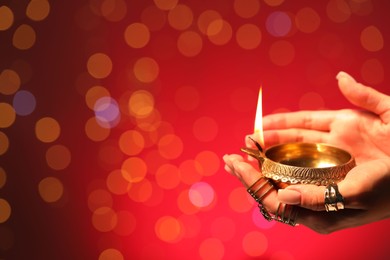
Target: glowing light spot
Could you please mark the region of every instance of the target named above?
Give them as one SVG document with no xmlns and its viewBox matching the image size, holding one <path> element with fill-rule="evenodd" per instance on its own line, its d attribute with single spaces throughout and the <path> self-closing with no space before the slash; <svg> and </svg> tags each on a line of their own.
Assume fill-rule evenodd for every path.
<svg viewBox="0 0 390 260">
<path fill-rule="evenodd" d="M 0 121 L 0 128 L 6 128 L 12 125 L 14 122 L 16 118 L 16 114 L 14 108 L 10 105 L 7 103 L 0 103 L 0 116 L 1 114 Z"/>
<path fill-rule="evenodd" d="M 97 121 L 95 117 L 91 117 L 93 118 L 88 119 L 85 125 L 85 132 L 88 138 L 92 140 L 93 141 L 97 142 L 105 140 L 109 135 L 110 133 L 110 129 L 108 128 L 102 127 Z"/>
<path fill-rule="evenodd" d="M 149 92 L 144 90 L 138 90 L 133 93 L 130 98 L 128 103 L 130 115 L 131 115 L 135 117 L 145 117 L 149 115 L 153 111 L 154 107 L 154 99 L 153 95 Z"/>
<path fill-rule="evenodd" d="M 262 229 L 269 229 L 275 226 L 276 222 L 272 221 L 268 221 L 263 217 L 262 216 L 260 212 L 258 207 L 254 207 L 252 213 L 252 220 L 254 224 L 258 227 Z"/>
<path fill-rule="evenodd" d="M 50 117 L 45 117 L 38 120 L 35 125 L 35 132 L 37 139 L 45 143 L 48 143 L 53 142 L 59 138 L 61 130 L 59 123 L 54 119 Z"/>
<path fill-rule="evenodd" d="M 11 207 L 8 202 L 7 200 L 0 198 L 0 223 L 4 223 L 8 220 L 11 215 Z"/>
<path fill-rule="evenodd" d="M 178 218 L 179 222 L 181 222 L 182 223 L 184 232 L 183 237 L 186 238 L 192 238 L 196 237 L 199 233 L 201 228 L 201 221 L 200 221 L 198 216 L 196 215 L 190 215 L 184 214 Z"/>
<path fill-rule="evenodd" d="M 124 260 L 124 256 L 123 255 L 119 250 L 113 248 L 109 248 L 107 249 L 106 249 L 100 253 L 98 260 Z"/>
<path fill-rule="evenodd" d="M 132 23 L 125 29 L 124 36 L 126 42 L 130 47 L 135 48 L 142 48 L 146 46 L 150 39 L 150 34 L 149 30 L 147 26 L 141 23 Z"/>
<path fill-rule="evenodd" d="M 155 6 L 152 5 L 147 7 L 142 11 L 141 15 L 141 19 L 142 23 L 146 25 L 150 31 L 157 31 L 163 28 L 166 22 L 166 16 L 164 11 L 160 9 Z"/>
<path fill-rule="evenodd" d="M 181 109 L 185 111 L 191 111 L 197 108 L 199 104 L 200 98 L 199 92 L 198 91 L 195 87 L 189 86 L 182 86 L 177 89 L 175 95 L 174 100 L 176 105 Z"/>
<path fill-rule="evenodd" d="M 193 31 L 187 31 L 182 33 L 181 33 L 178 39 L 177 44 L 178 49 L 181 54 L 187 57 L 193 57 L 197 55 L 201 52 L 203 46 L 203 42 L 202 39 L 198 33 Z"/>
<path fill-rule="evenodd" d="M 295 18 L 295 22 L 297 27 L 301 32 L 308 33 L 312 33 L 316 31 L 319 27 L 321 22 L 321 18 L 315 10 L 309 7 L 304 7 L 297 12 Z"/>
<path fill-rule="evenodd" d="M 117 216 L 115 212 L 112 208 L 108 207 L 102 207 L 97 209 L 93 212 L 92 219 L 92 223 L 95 229 L 101 232 L 105 232 L 112 231 L 115 227 L 117 223 Z"/>
<path fill-rule="evenodd" d="M 5 154 L 9 147 L 9 140 L 6 134 L 5 133 L 0 131 L 0 156 L 4 154 Z M 2 168 L 0 168 L 0 172 L 2 172 Z M 1 179 L 1 176 L 0 178 Z M 0 182 L 1 184 L 1 181 Z M 0 186 L 1 188 L 1 185 Z"/>
<path fill-rule="evenodd" d="M 198 211 L 199 213 L 200 208 L 195 206 L 190 200 L 189 197 L 189 190 L 185 190 L 181 192 L 177 198 L 177 204 L 179 209 L 185 214 L 189 215 L 196 214 Z"/>
<path fill-rule="evenodd" d="M 255 25 L 251 24 L 245 24 L 241 26 L 237 29 L 236 36 L 236 40 L 239 46 L 244 49 L 251 50 L 257 48 L 261 42 L 262 36 L 260 29 Z"/>
<path fill-rule="evenodd" d="M 157 62 L 152 58 L 146 57 L 142 57 L 135 62 L 133 70 L 134 72 L 135 77 L 141 82 L 146 83 L 150 83 L 157 79 L 157 78 L 159 74 L 159 66 Z"/>
<path fill-rule="evenodd" d="M 193 133 L 196 138 L 200 141 L 204 142 L 208 142 L 214 140 L 217 135 L 219 130 L 217 122 L 212 118 L 210 117 L 200 117 L 194 122 L 193 129 Z"/>
<path fill-rule="evenodd" d="M 5 170 L 1 167 L 0 168 L 0 189 L 4 187 L 6 183 L 7 177 Z"/>
<path fill-rule="evenodd" d="M 130 157 L 124 161 L 121 168 L 123 177 L 128 181 L 132 183 L 135 183 L 140 182 L 145 178 L 147 171 L 147 166 L 144 161 L 140 158 L 138 157 Z"/>
<path fill-rule="evenodd" d="M 182 182 L 190 185 L 195 183 L 201 180 L 203 176 L 203 168 L 201 164 L 197 161 L 193 160 L 184 160 L 179 166 L 179 168 L 180 178 Z"/>
<path fill-rule="evenodd" d="M 189 198 L 190 200 L 195 206 L 200 207 L 205 207 L 209 206 L 214 199 L 215 195 L 214 189 L 207 183 L 205 182 L 198 182 L 194 184 L 190 187 L 189 194 Z"/>
<path fill-rule="evenodd" d="M 251 257 L 258 257 L 264 254 L 266 251 L 268 247 L 268 240 L 264 234 L 260 232 L 256 231 L 254 231 L 247 233 L 244 237 L 242 242 L 242 246 L 245 253 Z"/>
<path fill-rule="evenodd" d="M 336 23 L 342 23 L 346 21 L 350 18 L 351 14 L 351 11 L 349 6 L 347 2 L 343 0 L 330 0 L 327 5 L 326 10 L 327 15 L 330 20 Z"/>
<path fill-rule="evenodd" d="M 207 238 L 201 242 L 199 249 L 199 254 L 201 259 L 204 260 L 214 260 L 223 259 L 225 252 L 225 248 L 223 244 L 219 239 L 215 238 Z"/>
<path fill-rule="evenodd" d="M 49 167 L 55 170 L 62 170 L 68 167 L 71 161 L 71 153 L 68 148 L 63 145 L 52 145 L 46 152 L 46 160 Z"/>
<path fill-rule="evenodd" d="M 170 10 L 172 9 L 177 5 L 178 1 L 179 0 L 153 0 L 156 6 L 162 10 Z"/>
<path fill-rule="evenodd" d="M 210 23 L 207 29 L 207 34 L 209 39 L 213 44 L 218 45 L 224 45 L 228 43 L 231 39 L 232 37 L 232 31 L 233 31 L 231 26 L 227 21 L 219 19 L 220 20 L 215 20 Z"/>
<path fill-rule="evenodd" d="M 157 129 L 161 127 L 161 125 L 165 123 L 161 121 L 161 115 L 159 111 L 155 109 L 148 116 L 143 118 L 141 117 L 136 118 L 136 124 L 139 129 L 150 133 L 150 134 L 145 142 L 145 147 L 149 147 L 154 144 L 156 143 L 157 139 L 152 137 L 158 135 Z"/>
<path fill-rule="evenodd" d="M 195 158 L 196 161 L 199 162 L 203 169 L 203 175 L 206 176 L 211 176 L 217 173 L 219 169 L 220 165 L 220 157 L 215 153 L 211 151 L 206 150 L 198 153 Z"/>
<path fill-rule="evenodd" d="M 102 189 L 95 189 L 97 190 L 93 190 L 88 196 L 88 208 L 93 212 L 99 208 L 106 207 L 111 208 L 113 204 L 113 199 L 111 193 L 106 190 Z"/>
<path fill-rule="evenodd" d="M 212 22 L 217 20 L 220 21 L 221 21 L 221 28 L 219 28 L 219 31 L 222 27 L 222 17 L 217 11 L 213 10 L 207 10 L 205 11 L 204 11 L 199 15 L 197 23 L 199 30 L 199 31 L 205 35 L 207 35 L 207 31 L 209 26 Z"/>
<path fill-rule="evenodd" d="M 379 84 L 383 83 L 385 75 L 385 71 L 383 65 L 380 60 L 376 59 L 367 59 L 363 64 L 361 68 L 361 74 L 363 79 L 369 84 L 376 85 L 374 84 Z"/>
<path fill-rule="evenodd" d="M 171 216 L 163 216 L 159 218 L 155 224 L 155 232 L 158 238 L 163 241 L 166 242 L 172 243 L 176 243 L 180 241 L 183 235 L 183 228 L 181 223 L 175 218 Z"/>
<path fill-rule="evenodd" d="M 35 44 L 36 38 L 36 34 L 34 30 L 31 26 L 26 24 L 22 24 L 15 30 L 12 41 L 14 47 L 21 50 L 25 50 L 29 49 Z"/>
<path fill-rule="evenodd" d="M 180 137 L 174 134 L 170 134 L 163 136 L 158 142 L 158 149 L 162 157 L 163 157 L 167 159 L 175 159 L 179 157 L 182 154 L 183 150 L 183 143 Z"/>
<path fill-rule="evenodd" d="M 123 210 L 117 212 L 117 222 L 116 226 L 113 231 L 117 234 L 121 236 L 127 236 L 131 234 L 132 234 L 136 227 L 137 221 L 136 217 L 129 211 Z"/>
<path fill-rule="evenodd" d="M 41 197 L 45 202 L 50 203 L 56 202 L 61 199 L 63 195 L 64 189 L 62 182 L 57 178 L 53 177 L 46 177 L 39 182 L 38 189 L 39 193 Z"/>
<path fill-rule="evenodd" d="M 152 196 L 153 194 L 153 187 L 151 183 L 151 182 L 146 179 L 144 179 L 140 182 L 139 182 L 132 184 L 131 188 L 128 193 L 129 198 L 136 202 L 143 203 L 147 202 Z"/>
<path fill-rule="evenodd" d="M 233 189 L 229 195 L 228 200 L 230 208 L 236 212 L 241 212 L 239 213 L 248 212 L 253 207 L 254 203 L 253 199 L 250 198 L 245 188 L 243 187 L 239 187 L 234 189 Z"/>
<path fill-rule="evenodd" d="M 34 21 L 41 21 L 43 20 L 49 15 L 50 11 L 50 3 L 46 0 L 33 0 L 29 2 L 27 6 L 26 13 L 27 17 Z"/>
<path fill-rule="evenodd" d="M 119 123 L 120 119 L 120 112 L 118 104 L 116 100 L 110 97 L 102 97 L 96 101 L 94 108 L 97 123 L 101 125 L 102 127 L 106 128 L 110 128 L 114 127 Z"/>
<path fill-rule="evenodd" d="M 278 11 L 272 13 L 267 17 L 266 24 L 267 31 L 272 35 L 276 37 L 281 37 L 285 36 L 290 32 L 292 24 L 291 20 L 289 16 L 289 15 L 284 12 Z"/>
<path fill-rule="evenodd" d="M 18 73 L 13 70 L 9 69 L 6 69 L 1 72 L 0 77 L 0 92 L 1 94 L 10 95 L 14 94 L 20 87 L 21 84 L 21 80 L 18 74 Z"/>
<path fill-rule="evenodd" d="M 315 92 L 310 92 L 306 93 L 300 98 L 299 103 L 299 108 L 302 110 L 309 110 L 324 109 L 325 107 L 324 101 L 321 95 Z"/>
<path fill-rule="evenodd" d="M 145 145 L 145 142 L 143 137 L 138 131 L 134 130 L 129 130 L 123 133 L 122 133 L 119 139 L 119 146 L 122 152 L 128 155 L 136 155 L 140 153 L 143 149 Z"/>
<path fill-rule="evenodd" d="M 0 31 L 4 31 L 10 28 L 12 25 L 14 21 L 14 15 L 11 9 L 7 6 L 4 5 L 0 7 L 0 18 L 1 16 L 0 23 Z"/>
<path fill-rule="evenodd" d="M 285 0 L 264 0 L 264 2 L 268 5 L 273 7 L 281 5 L 284 1 Z"/>
<path fill-rule="evenodd" d="M 17 115 L 25 116 L 30 114 L 35 110 L 36 104 L 36 100 L 34 95 L 30 92 L 25 90 L 22 90 L 17 92 L 14 96 L 13 101 L 13 106 L 15 111 Z"/>
<path fill-rule="evenodd" d="M 234 221 L 230 218 L 226 217 L 219 217 L 214 220 L 211 225 L 211 232 L 213 236 L 214 237 L 220 239 L 220 240 L 225 242 L 229 241 L 233 239 L 236 233 L 236 225 Z"/>
<path fill-rule="evenodd" d="M 270 58 L 272 62 L 276 65 L 281 66 L 285 66 L 289 64 L 294 60 L 295 56 L 295 49 L 293 45 L 289 42 L 287 41 L 281 40 L 273 43 L 270 48 L 269 53 Z"/>
<path fill-rule="evenodd" d="M 112 62 L 109 56 L 103 53 L 96 53 L 92 55 L 88 58 L 87 65 L 87 69 L 90 75 L 95 78 L 98 79 L 102 79 L 108 77 L 112 71 Z"/>
<path fill-rule="evenodd" d="M 234 3 L 234 10 L 238 16 L 242 17 L 243 18 L 250 18 L 256 15 L 258 12 L 260 8 L 260 4 L 258 0 L 235 0 Z"/>
<path fill-rule="evenodd" d="M 168 22 L 172 28 L 179 30 L 184 30 L 191 26 L 191 25 L 193 21 L 193 14 L 191 8 L 186 5 L 182 4 L 179 4 L 169 11 L 168 16 Z"/>
<path fill-rule="evenodd" d="M 156 181 L 159 186 L 164 189 L 173 189 L 177 187 L 179 185 L 180 181 L 180 176 L 178 167 L 172 164 L 166 163 L 168 164 L 164 164 L 159 167 L 155 174 Z"/>
<path fill-rule="evenodd" d="M 101 5 L 100 10 L 102 16 L 107 20 L 112 22 L 116 22 L 120 21 L 126 16 L 127 12 L 127 6 L 125 1 L 123 0 L 104 0 Z"/>
<path fill-rule="evenodd" d="M 123 177 L 122 172 L 121 170 L 114 170 L 107 176 L 106 183 L 108 189 L 114 194 L 119 195 L 126 194 L 130 188 L 131 187 L 131 183 L 130 183 Z"/>
<path fill-rule="evenodd" d="M 101 86 L 94 86 L 89 89 L 85 95 L 85 100 L 88 107 L 93 110 L 96 103 L 99 99 L 104 97 L 108 97 L 110 96 L 110 92 L 105 87 Z"/>
<path fill-rule="evenodd" d="M 378 28 L 374 26 L 368 26 L 361 32 L 360 39 L 361 44 L 365 50 L 373 52 L 380 51 L 384 46 L 384 40 L 382 34 Z"/>
<path fill-rule="evenodd" d="M 352 0 L 348 2 L 352 12 L 353 13 L 360 16 L 366 16 L 371 14 L 373 10 L 373 5 L 372 1 L 368 0 Z"/>
</svg>

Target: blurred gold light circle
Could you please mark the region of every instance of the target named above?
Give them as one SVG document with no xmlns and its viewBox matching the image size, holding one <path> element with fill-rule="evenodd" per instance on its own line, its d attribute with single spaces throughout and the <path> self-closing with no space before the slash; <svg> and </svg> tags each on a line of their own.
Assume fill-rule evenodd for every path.
<svg viewBox="0 0 390 260">
<path fill-rule="evenodd" d="M 298 11 L 295 17 L 295 22 L 298 29 L 299 30 L 305 33 L 311 33 L 315 31 L 319 28 L 321 22 L 321 18 L 315 10 L 309 7 L 304 7 Z"/>
<path fill-rule="evenodd" d="M 62 183 L 58 178 L 52 177 L 46 177 L 39 182 L 38 189 L 40 195 L 43 200 L 48 203 L 52 203 L 57 201 L 63 196 L 64 188 Z"/>
<path fill-rule="evenodd" d="M 6 103 L 0 103 L 0 128 L 6 128 L 12 125 L 14 122 L 16 118 L 16 113 L 14 109 L 10 104 Z"/>
<path fill-rule="evenodd" d="M 96 120 L 96 117 L 94 116 L 87 120 L 87 121 L 85 125 L 85 132 L 89 139 L 96 142 L 102 141 L 106 139 L 107 139 L 110 134 L 111 131 L 110 128 L 106 128 L 101 126 Z"/>
<path fill-rule="evenodd" d="M 184 30 L 191 26 L 191 25 L 193 21 L 193 14 L 191 8 L 186 5 L 182 4 L 179 4 L 168 12 L 168 23 L 175 29 L 180 30 Z"/>
<path fill-rule="evenodd" d="M 327 5 L 326 10 L 327 15 L 330 20 L 336 23 L 342 23 L 346 21 L 350 18 L 351 14 L 351 10 L 349 5 L 348 4 L 348 3 L 343 0 L 330 0 Z"/>
<path fill-rule="evenodd" d="M 181 34 L 178 39 L 177 44 L 178 49 L 180 53 L 187 57 L 193 57 L 197 55 L 201 52 L 203 46 L 203 42 L 202 39 L 197 32 L 191 31 L 186 31 Z"/>
<path fill-rule="evenodd" d="M 106 78 L 111 73 L 113 64 L 112 63 L 111 59 L 107 54 L 103 53 L 96 53 L 92 55 L 88 58 L 87 65 L 87 69 L 90 75 L 95 78 L 100 79 Z"/>
<path fill-rule="evenodd" d="M 149 30 L 147 26 L 141 23 L 132 23 L 125 29 L 124 36 L 126 42 L 130 47 L 135 48 L 142 48 L 146 46 L 150 39 L 150 34 Z"/>
<path fill-rule="evenodd" d="M 216 20 L 222 21 L 222 16 L 216 11 L 214 10 L 206 10 L 199 15 L 197 23 L 200 32 L 206 35 L 207 33 L 208 28 L 210 24 L 211 23 Z M 222 22 L 220 27 L 222 28 Z"/>
<path fill-rule="evenodd" d="M 227 21 L 223 20 L 215 20 L 208 25 L 207 33 L 208 37 L 211 42 L 216 45 L 224 45 L 228 43 L 232 37 L 232 35 L 233 31 L 231 26 Z"/>
<path fill-rule="evenodd" d="M 150 83 L 154 81 L 155 81 L 159 74 L 159 66 L 157 62 L 152 58 L 148 57 L 142 57 L 135 62 L 133 70 L 136 77 L 140 82 L 146 83 Z"/>
<path fill-rule="evenodd" d="M 50 12 L 50 3 L 46 0 L 31 0 L 27 6 L 26 13 L 27 17 L 34 21 L 41 21 L 45 19 L 49 14 Z"/>
<path fill-rule="evenodd" d="M 53 118 L 49 117 L 45 117 L 38 120 L 35 125 L 35 133 L 37 138 L 41 141 L 47 143 L 54 142 L 60 135 L 61 129 L 59 123 Z"/>
<path fill-rule="evenodd" d="M 179 0 L 153 0 L 156 6 L 162 10 L 170 10 L 174 8 L 177 4 Z"/>
<path fill-rule="evenodd" d="M 108 207 L 102 207 L 97 209 L 93 212 L 92 219 L 92 223 L 95 229 L 101 232 L 105 232 L 112 231 L 115 227 L 117 223 L 117 217 L 115 212 L 112 208 Z"/>
<path fill-rule="evenodd" d="M 11 207 L 8 202 L 7 200 L 0 198 L 0 223 L 2 223 L 6 222 L 9 218 L 11 214 Z"/>
<path fill-rule="evenodd" d="M 7 176 L 5 171 L 1 166 L 0 168 L 0 189 L 6 184 Z"/>
<path fill-rule="evenodd" d="M 154 108 L 154 99 L 153 95 L 149 92 L 145 90 L 140 90 L 133 92 L 130 98 L 128 103 L 129 111 L 130 115 L 131 115 L 137 118 L 142 118 L 146 117 L 153 112 Z"/>
<path fill-rule="evenodd" d="M 46 152 L 46 160 L 49 167 L 55 170 L 62 170 L 68 167 L 71 161 L 71 153 L 69 149 L 66 146 L 62 145 L 52 145 Z"/>
<path fill-rule="evenodd" d="M 377 27 L 373 26 L 368 26 L 361 32 L 360 39 L 361 44 L 365 50 L 372 52 L 380 51 L 384 46 L 384 41 L 383 36 L 381 32 Z"/>
<path fill-rule="evenodd" d="M 26 24 L 22 24 L 16 29 L 14 33 L 12 42 L 14 47 L 21 50 L 26 50 L 31 48 L 35 43 L 36 39 L 36 35 L 35 31 L 31 26 Z"/>
<path fill-rule="evenodd" d="M 97 99 L 98 100 L 103 97 L 107 97 L 111 96 L 109 91 L 105 87 L 101 86 L 94 86 L 89 89 L 85 95 L 85 99 L 88 107 L 92 110 L 94 110 Z"/>
<path fill-rule="evenodd" d="M 281 5 L 284 1 L 285 0 L 264 0 L 265 3 L 270 6 L 274 6 L 273 7 Z"/>
<path fill-rule="evenodd" d="M 122 253 L 118 250 L 114 248 L 109 248 L 107 249 L 106 249 L 100 253 L 98 260 L 124 260 L 124 257 Z"/>
<path fill-rule="evenodd" d="M 183 229 L 182 225 L 176 218 L 169 216 L 163 216 L 159 218 L 155 224 L 155 232 L 158 238 L 163 241 L 173 243 L 177 242 L 180 239 L 183 234 Z"/>
<path fill-rule="evenodd" d="M 14 15 L 11 9 L 7 6 L 4 5 L 0 7 L 0 18 L 1 16 L 0 23 L 0 31 L 4 31 L 10 28 L 12 25 L 14 21 Z"/>
<path fill-rule="evenodd" d="M 0 156 L 4 154 L 8 150 L 9 146 L 9 140 L 6 134 L 5 133 L 0 131 Z M 1 184 L 0 186 L 1 188 Z"/>
<path fill-rule="evenodd" d="M 145 144 L 145 142 L 144 138 L 141 133 L 135 130 L 128 130 L 121 134 L 119 138 L 119 146 L 122 152 L 128 155 L 136 155 L 140 153 L 144 148 Z"/>
<path fill-rule="evenodd" d="M 241 48 L 249 50 L 257 48 L 261 42 L 262 36 L 260 29 L 255 25 L 253 24 L 245 24 L 241 26 L 237 29 L 236 36 L 236 40 L 238 44 Z"/>
<path fill-rule="evenodd" d="M 234 10 L 238 16 L 239 16 L 243 18 L 250 18 L 254 16 L 258 13 L 260 8 L 260 4 L 258 0 L 234 0 Z"/>
<path fill-rule="evenodd" d="M 126 16 L 127 12 L 127 6 L 125 1 L 123 0 L 104 0 L 101 4 L 100 9 L 101 15 L 107 20 L 112 22 L 116 22 L 120 21 Z"/>
<path fill-rule="evenodd" d="M 13 70 L 9 69 L 6 69 L 1 72 L 0 77 L 0 92 L 1 94 L 10 95 L 16 93 L 16 91 L 20 88 L 21 82 L 20 75 L 19 77 L 18 73 Z"/>
</svg>

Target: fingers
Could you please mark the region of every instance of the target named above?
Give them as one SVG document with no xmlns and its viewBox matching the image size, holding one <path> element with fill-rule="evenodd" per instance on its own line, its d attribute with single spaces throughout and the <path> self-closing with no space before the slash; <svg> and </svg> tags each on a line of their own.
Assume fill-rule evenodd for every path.
<svg viewBox="0 0 390 260">
<path fill-rule="evenodd" d="M 285 188 L 278 191 L 278 200 L 284 203 L 292 205 L 298 205 L 304 208 L 309 209 L 315 211 L 325 211 L 324 201 L 325 202 L 324 198 L 325 186 L 320 186 L 304 184 L 298 184 L 296 185 L 291 185 Z"/>
<path fill-rule="evenodd" d="M 368 110 L 380 116 L 383 122 L 390 123 L 390 96 L 381 93 L 372 88 L 368 87 L 356 82 L 355 79 L 348 74 L 344 72 L 339 72 L 337 76 L 339 87 L 344 96 L 353 104 L 357 106 Z"/>
<path fill-rule="evenodd" d="M 270 146 L 282 143 L 295 142 L 312 142 L 327 143 L 328 141 L 329 133 L 320 131 L 301 129 L 284 129 L 280 130 L 270 130 L 264 131 L 264 138 L 267 147 Z"/>
<path fill-rule="evenodd" d="M 284 113 L 268 115 L 263 118 L 263 126 L 264 130 L 284 129 L 295 128 L 315 130 L 324 131 L 330 131 L 330 125 L 333 121 L 336 115 L 336 111 L 299 111 L 297 112 Z"/>
</svg>

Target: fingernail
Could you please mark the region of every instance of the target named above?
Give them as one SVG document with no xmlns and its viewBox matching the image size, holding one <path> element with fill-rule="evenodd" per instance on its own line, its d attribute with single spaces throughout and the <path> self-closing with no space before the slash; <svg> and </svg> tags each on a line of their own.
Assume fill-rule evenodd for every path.
<svg viewBox="0 0 390 260">
<path fill-rule="evenodd" d="M 344 71 L 340 71 L 336 76 L 336 79 L 340 80 L 342 77 L 346 77 L 347 75 Z"/>
<path fill-rule="evenodd" d="M 291 205 L 296 205 L 300 204 L 301 200 L 301 193 L 297 191 L 294 190 L 280 189 L 278 191 L 278 200 L 283 203 Z"/>
</svg>

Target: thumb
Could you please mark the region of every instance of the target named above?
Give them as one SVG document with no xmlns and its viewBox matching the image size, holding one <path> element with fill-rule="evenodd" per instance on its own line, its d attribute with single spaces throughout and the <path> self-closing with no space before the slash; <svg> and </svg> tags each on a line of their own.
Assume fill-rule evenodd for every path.
<svg viewBox="0 0 390 260">
<path fill-rule="evenodd" d="M 338 81 L 339 87 L 343 95 L 353 104 L 361 108 L 365 109 L 374 113 L 381 117 L 382 121 L 386 123 L 390 123 L 390 96 L 381 93 L 370 87 L 365 86 L 359 83 L 357 83 L 353 77 L 346 73 L 341 71 L 337 75 L 336 77 Z"/>
<path fill-rule="evenodd" d="M 278 189 L 278 200 L 283 203 L 291 205 L 298 205 L 305 208 L 316 211 L 321 211 L 325 210 L 324 199 L 325 187 L 321 186 L 305 184 L 298 184 L 294 185 L 290 185 L 284 189 Z"/>
</svg>

